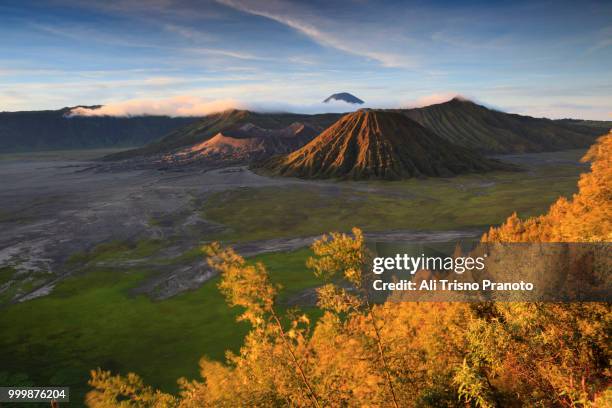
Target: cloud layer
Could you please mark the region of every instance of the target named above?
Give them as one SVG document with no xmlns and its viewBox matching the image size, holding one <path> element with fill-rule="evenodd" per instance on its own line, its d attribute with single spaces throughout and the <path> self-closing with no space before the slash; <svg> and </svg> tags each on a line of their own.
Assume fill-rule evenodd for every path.
<svg viewBox="0 0 612 408">
<path fill-rule="evenodd" d="M 234 99 L 209 100 L 194 96 L 183 95 L 160 99 L 133 99 L 105 104 L 99 108 L 78 107 L 71 110 L 71 116 L 134 116 L 155 115 L 178 116 L 203 116 L 231 109 L 246 109 L 259 112 L 273 112 L 316 113 L 336 113 L 349 112 L 357 109 L 372 106 L 366 105 L 354 105 L 339 101 L 327 103 L 295 104 L 275 102 L 252 102 L 248 103 Z"/>
<path fill-rule="evenodd" d="M 233 99 L 211 100 L 207 100 L 197 97 L 184 95 L 161 99 L 132 99 L 124 101 L 108 103 L 98 109 L 92 108 L 78 107 L 71 110 L 71 115 L 76 116 L 132 116 L 155 115 L 180 116 L 202 116 L 217 112 L 235 108 L 246 108 L 238 101 Z"/>
</svg>

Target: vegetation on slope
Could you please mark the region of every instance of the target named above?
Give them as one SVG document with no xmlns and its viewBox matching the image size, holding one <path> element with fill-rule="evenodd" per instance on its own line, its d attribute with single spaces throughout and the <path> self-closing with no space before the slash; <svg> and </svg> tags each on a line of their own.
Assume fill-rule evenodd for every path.
<svg viewBox="0 0 612 408">
<path fill-rule="evenodd" d="M 602 132 L 600 128 L 582 124 L 578 122 L 558 121 L 506 113 L 489 109 L 485 107 L 460 98 L 455 98 L 450 101 L 425 107 L 399 111 L 452 143 L 483 152 L 500 154 L 513 153 L 552 151 L 588 147 Z"/>
</svg>

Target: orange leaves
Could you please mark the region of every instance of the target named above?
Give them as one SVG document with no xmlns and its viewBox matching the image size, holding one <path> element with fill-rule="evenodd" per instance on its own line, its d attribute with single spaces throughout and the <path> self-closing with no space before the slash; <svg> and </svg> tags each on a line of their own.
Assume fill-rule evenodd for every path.
<svg viewBox="0 0 612 408">
<path fill-rule="evenodd" d="M 313 270 L 316 276 L 328 281 L 338 275 L 360 288 L 362 284 L 361 280 L 362 276 L 361 271 L 366 261 L 366 254 L 364 240 L 362 231 L 356 227 L 352 229 L 353 236 L 342 233 L 331 233 L 331 241 L 327 235 L 314 242 L 311 248 L 316 256 L 309 258 L 306 266 Z"/>
<path fill-rule="evenodd" d="M 230 248 L 223 248 L 216 242 L 204 248 L 205 253 L 209 256 L 207 264 L 221 273 L 220 291 L 225 295 L 230 306 L 241 306 L 246 309 L 239 319 L 250 321 L 254 326 L 261 325 L 263 321 L 262 315 L 271 311 L 274 303 L 274 299 L 277 293 L 277 288 L 270 283 L 266 269 L 263 264 L 248 265 L 245 260 Z"/>
<path fill-rule="evenodd" d="M 515 242 L 585 242 L 612 241 L 612 133 L 600 138 L 589 150 L 582 160 L 591 162 L 591 172 L 582 174 L 578 183 L 579 192 L 573 196 L 571 200 L 561 197 L 551 207 L 547 214 L 521 221 L 515 213 L 501 226 L 497 228 L 491 228 L 489 232 L 482 237 L 482 241 Z"/>
<path fill-rule="evenodd" d="M 89 383 L 94 389 L 87 394 L 86 398 L 86 402 L 89 407 L 103 408 L 118 407 L 135 407 L 168 408 L 178 406 L 178 401 L 175 397 L 161 392 L 145 385 L 140 377 L 133 373 L 130 373 L 126 376 L 114 376 L 109 372 L 98 369 L 91 371 L 91 375 Z"/>
<path fill-rule="evenodd" d="M 338 287 L 332 284 L 327 284 L 317 289 L 318 301 L 318 306 L 323 309 L 330 310 L 336 313 L 342 314 L 351 312 L 356 310 L 363 304 L 358 297 L 349 293 L 346 289 Z"/>
</svg>

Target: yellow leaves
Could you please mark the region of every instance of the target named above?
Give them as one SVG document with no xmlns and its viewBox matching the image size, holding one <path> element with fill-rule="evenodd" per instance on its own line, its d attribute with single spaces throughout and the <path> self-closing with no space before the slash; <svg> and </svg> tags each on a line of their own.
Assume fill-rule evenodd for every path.
<svg viewBox="0 0 612 408">
<path fill-rule="evenodd" d="M 221 273 L 221 280 L 218 286 L 220 290 L 225 296 L 230 306 L 243 306 L 246 310 L 238 319 L 250 321 L 254 326 L 261 325 L 264 321 L 262 315 L 271 311 L 277 291 L 276 287 L 270 283 L 267 271 L 264 265 L 260 263 L 251 266 L 231 248 L 222 248 L 217 242 L 202 248 L 208 256 L 207 261 L 210 266 Z"/>
<path fill-rule="evenodd" d="M 508 394 L 523 395 L 525 406 L 541 405 L 589 406 L 595 391 L 609 381 L 609 375 L 601 365 L 601 358 L 606 358 L 609 341 L 606 331 L 610 324 L 610 306 L 606 304 L 588 303 L 555 304 L 550 303 L 494 303 L 489 310 L 490 315 L 486 315 L 470 324 L 466 334 L 469 344 L 467 355 L 470 368 L 479 376 L 485 375 L 496 389 Z"/>
<path fill-rule="evenodd" d="M 221 280 L 218 287 L 225 296 L 230 306 L 241 306 L 246 309 L 239 319 L 250 321 L 254 328 L 247 336 L 240 354 L 231 360 L 237 365 L 235 371 L 256 381 L 264 395 L 253 393 L 267 402 L 263 406 L 278 405 L 277 398 L 283 397 L 286 402 L 292 401 L 290 405 L 310 405 L 319 406 L 317 397 L 310 383 L 300 353 L 307 353 L 305 335 L 308 330 L 309 319 L 305 316 L 292 318 L 290 330 L 286 330 L 274 309 L 274 303 L 278 288 L 270 283 L 268 273 L 264 265 L 260 263 L 250 265 L 230 248 L 223 248 L 216 242 L 204 248 L 204 252 L 208 255 L 208 264 L 221 273 Z M 251 402 L 247 405 L 256 406 L 260 403 Z"/>
<path fill-rule="evenodd" d="M 178 402 L 176 398 L 168 394 L 163 393 L 148 386 L 145 386 L 141 378 L 134 373 L 130 373 L 124 377 L 117 375 L 113 376 L 110 372 L 99 369 L 91 371 L 91 375 L 89 383 L 94 389 L 87 394 L 86 399 L 86 404 L 90 407 L 100 408 L 121 407 L 137 407 L 168 408 L 177 406 Z"/>
<path fill-rule="evenodd" d="M 310 323 L 310 320 L 306 314 L 302 314 L 299 318 L 299 322 L 303 323 L 307 325 L 311 324 Z"/>
<path fill-rule="evenodd" d="M 345 271 L 344 275 L 346 279 L 350 282 L 360 282 L 361 278 L 361 271 L 353 268 L 350 268 Z"/>
<path fill-rule="evenodd" d="M 318 306 L 323 309 L 333 311 L 336 313 L 348 313 L 357 310 L 362 304 L 361 300 L 356 296 L 351 294 L 345 289 L 332 284 L 327 284 L 317 289 L 318 299 Z"/>
<path fill-rule="evenodd" d="M 312 249 L 316 257 L 311 257 L 307 262 L 307 267 L 313 270 L 316 276 L 328 281 L 338 275 L 340 275 L 357 287 L 361 287 L 361 272 L 366 260 L 366 253 L 363 234 L 358 228 L 352 228 L 352 236 L 342 233 L 331 233 L 330 236 L 325 235 L 320 239 L 313 243 Z"/>
<path fill-rule="evenodd" d="M 612 133 L 598 139 L 581 161 L 591 161 L 591 172 L 582 174 L 578 183 L 579 192 L 573 196 L 571 200 L 561 197 L 551 207 L 547 214 L 522 221 L 514 214 L 500 227 L 490 229 L 489 233 L 482 237 L 482 241 L 517 242 L 605 242 L 612 240 Z"/>
</svg>

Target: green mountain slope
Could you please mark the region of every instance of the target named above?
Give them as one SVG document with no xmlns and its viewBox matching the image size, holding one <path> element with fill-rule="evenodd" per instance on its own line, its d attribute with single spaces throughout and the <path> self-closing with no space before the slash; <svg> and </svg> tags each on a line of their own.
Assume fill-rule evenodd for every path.
<svg viewBox="0 0 612 408">
<path fill-rule="evenodd" d="M 586 147 L 593 143 L 595 138 L 602 133 L 597 127 L 587 126 L 578 122 L 557 121 L 514 114 L 510 114 L 493 110 L 466 100 L 455 98 L 450 101 L 421 108 L 398 110 L 452 143 L 477 150 L 482 152 L 499 154 L 510 153 L 551 151 Z"/>
</svg>

